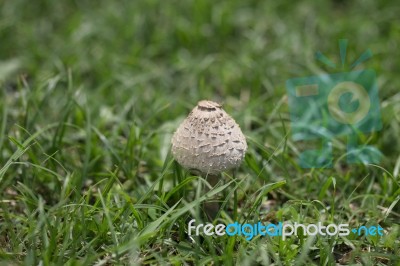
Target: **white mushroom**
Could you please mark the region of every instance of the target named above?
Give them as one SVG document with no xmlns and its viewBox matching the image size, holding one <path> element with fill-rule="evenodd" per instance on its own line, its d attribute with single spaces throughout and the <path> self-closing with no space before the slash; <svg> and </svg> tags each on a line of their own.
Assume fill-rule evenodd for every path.
<svg viewBox="0 0 400 266">
<path fill-rule="evenodd" d="M 244 158 L 247 147 L 246 139 L 237 123 L 222 108 L 220 104 L 210 101 L 204 100 L 199 102 L 177 129 L 172 138 L 172 153 L 177 162 L 187 169 L 197 170 L 206 175 L 216 175 L 224 171 L 239 167 Z"/>
</svg>

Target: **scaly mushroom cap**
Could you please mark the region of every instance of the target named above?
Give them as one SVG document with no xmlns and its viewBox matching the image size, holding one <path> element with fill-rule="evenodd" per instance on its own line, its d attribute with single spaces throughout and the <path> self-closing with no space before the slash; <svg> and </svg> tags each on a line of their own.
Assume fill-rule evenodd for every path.
<svg viewBox="0 0 400 266">
<path fill-rule="evenodd" d="M 226 170 L 238 167 L 244 158 L 247 147 L 247 144 L 244 136 L 240 129 L 239 125 L 224 111 L 218 103 L 204 100 L 200 101 L 178 128 L 174 134 L 172 140 L 172 153 L 176 161 L 185 168 L 198 170 L 204 174 L 217 174 Z"/>
</svg>

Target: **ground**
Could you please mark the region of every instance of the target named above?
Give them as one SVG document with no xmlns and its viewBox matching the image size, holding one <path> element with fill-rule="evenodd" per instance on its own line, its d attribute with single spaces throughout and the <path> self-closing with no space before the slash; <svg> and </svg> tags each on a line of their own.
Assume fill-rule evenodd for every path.
<svg viewBox="0 0 400 266">
<path fill-rule="evenodd" d="M 13 0 L 0 3 L 0 84 L 1 88 L 0 115 L 0 263 L 6 265 L 93 265 L 181 264 L 296 265 L 332 265 L 336 263 L 358 265 L 400 265 L 400 178 L 400 102 L 399 85 L 400 5 L 395 1 L 245 1 L 177 0 L 99 1 L 37 1 Z M 384 156 L 380 163 L 347 165 L 346 160 L 346 136 L 334 139 L 334 164 L 332 168 L 301 169 L 298 161 L 299 153 L 314 143 L 293 141 L 285 83 L 288 79 L 350 70 L 349 66 L 368 48 L 374 56 L 356 67 L 376 71 L 379 91 L 382 127 L 381 131 L 360 135 L 361 141 L 379 149 Z M 224 173 L 219 183 L 207 192 L 205 179 L 181 168 L 170 155 L 170 140 L 174 131 L 198 101 L 203 99 L 219 101 L 240 126 L 247 139 L 248 149 L 245 160 L 237 171 Z M 220 211 L 214 223 L 298 222 L 305 223 L 348 223 L 351 227 L 380 225 L 384 231 L 384 236 L 293 236 L 283 240 L 279 237 L 256 237 L 247 241 L 244 236 L 188 236 L 188 222 L 194 217 L 201 223 L 203 202 L 220 200 Z M 340 66 L 339 39 L 349 40 L 346 66 Z M 341 67 L 334 69 L 317 60 L 314 54 L 319 51 Z"/>
</svg>

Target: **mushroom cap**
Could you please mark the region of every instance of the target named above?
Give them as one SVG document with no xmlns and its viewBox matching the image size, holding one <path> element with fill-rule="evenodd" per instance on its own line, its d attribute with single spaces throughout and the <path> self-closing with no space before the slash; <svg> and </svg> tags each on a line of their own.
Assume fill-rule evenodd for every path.
<svg viewBox="0 0 400 266">
<path fill-rule="evenodd" d="M 184 121 L 180 125 L 174 134 L 172 140 L 172 153 L 175 160 L 185 168 L 193 170 L 197 170 L 204 174 L 217 174 L 226 170 L 238 167 L 243 160 L 247 149 L 247 145 L 246 140 L 239 126 L 222 108 L 220 104 L 208 100 L 204 100 L 199 102 Z"/>
</svg>

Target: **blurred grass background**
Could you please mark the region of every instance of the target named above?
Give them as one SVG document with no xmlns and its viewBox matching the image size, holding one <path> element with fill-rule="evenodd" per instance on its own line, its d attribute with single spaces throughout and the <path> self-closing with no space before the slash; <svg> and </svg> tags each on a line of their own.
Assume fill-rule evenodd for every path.
<svg viewBox="0 0 400 266">
<path fill-rule="evenodd" d="M 208 0 L 190 1 L 34 1 L 15 0 L 0 2 L 0 83 L 1 87 L 0 176 L 1 209 L 0 218 L 0 258 L 8 263 L 43 264 L 138 264 L 221 263 L 293 265 L 312 264 L 330 265 L 335 262 L 394 265 L 399 262 L 399 226 L 400 110 L 399 77 L 400 5 L 395 1 L 212 1 Z M 233 181 L 240 185 L 224 187 L 227 214 L 220 219 L 228 219 L 233 203 L 229 193 L 237 190 L 239 211 L 243 210 L 242 221 L 270 220 L 317 221 L 346 221 L 356 225 L 380 223 L 387 231 L 382 239 L 364 237 L 356 239 L 324 238 L 293 239 L 285 242 L 263 238 L 248 242 L 239 237 L 191 241 L 187 237 L 185 223 L 191 209 L 183 202 L 192 200 L 199 208 L 201 199 L 190 194 L 202 180 L 195 180 L 172 162 L 169 153 L 171 134 L 193 106 L 202 98 L 223 102 L 225 110 L 236 119 L 248 139 L 249 149 L 245 162 Z M 348 60 L 349 65 L 369 47 L 375 56 L 358 68 L 371 68 L 377 72 L 383 125 L 382 131 L 364 137 L 363 141 L 376 146 L 386 155 L 380 166 L 345 165 L 346 139 L 339 138 L 335 143 L 336 160 L 334 169 L 300 169 L 295 159 L 305 144 L 291 142 L 285 81 L 290 78 L 338 71 L 326 68 L 314 59 L 315 52 L 321 51 L 335 62 L 339 62 L 338 39 L 349 39 Z M 168 209 L 176 213 L 164 221 L 158 220 Z M 183 186 L 168 194 L 177 183 Z M 278 184 L 272 190 L 267 189 L 270 183 Z M 149 235 L 149 228 L 158 228 Z"/>
</svg>

